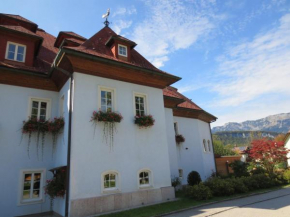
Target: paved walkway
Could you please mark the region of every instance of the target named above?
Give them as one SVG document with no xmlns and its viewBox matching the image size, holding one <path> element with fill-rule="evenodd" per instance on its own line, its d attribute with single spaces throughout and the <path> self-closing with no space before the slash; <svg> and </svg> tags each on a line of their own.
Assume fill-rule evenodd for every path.
<svg viewBox="0 0 290 217">
<path fill-rule="evenodd" d="M 264 194 L 228 201 L 218 203 L 188 210 L 182 212 L 169 215 L 166 215 L 166 217 L 204 217 L 208 216 L 221 217 L 280 217 L 290 217 L 290 188 L 286 188 Z"/>
</svg>

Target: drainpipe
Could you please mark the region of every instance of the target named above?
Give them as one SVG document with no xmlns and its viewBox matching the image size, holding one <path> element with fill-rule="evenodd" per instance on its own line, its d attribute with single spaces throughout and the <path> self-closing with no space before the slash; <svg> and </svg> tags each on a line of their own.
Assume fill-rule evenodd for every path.
<svg viewBox="0 0 290 217">
<path fill-rule="evenodd" d="M 73 76 L 73 72 L 70 76 L 70 88 L 69 95 L 70 93 L 69 102 L 69 114 L 68 133 L 68 145 L 67 160 L 67 164 L 66 183 L 66 192 L 65 211 L 65 217 L 68 217 L 69 210 L 69 206 L 70 180 L 70 169 L 71 151 L 71 140 L 72 116 L 72 111 L 73 85 L 73 80 L 74 82 Z"/>
<path fill-rule="evenodd" d="M 215 158 L 214 150 L 213 139 L 211 127 L 209 122 L 209 128 L 211 136 L 212 145 L 213 153 L 213 157 L 216 171 L 217 174 L 217 168 Z"/>
</svg>

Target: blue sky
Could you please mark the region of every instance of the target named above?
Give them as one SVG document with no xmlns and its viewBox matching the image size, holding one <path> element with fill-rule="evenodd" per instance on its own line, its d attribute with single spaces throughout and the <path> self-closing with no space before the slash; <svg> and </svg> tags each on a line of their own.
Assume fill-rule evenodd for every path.
<svg viewBox="0 0 290 217">
<path fill-rule="evenodd" d="M 88 38 L 98 31 L 103 27 L 101 15 L 106 12 L 107 8 L 111 9 L 110 21 L 112 30 L 136 42 L 138 51 L 160 69 L 184 78 L 174 85 L 180 91 L 206 110 L 219 118 L 212 126 L 216 126 L 231 122 L 261 118 L 272 114 L 290 112 L 290 0 L 207 0 L 131 0 L 81 1 L 69 0 L 31 1 L 21 0 L 21 6 L 17 0 L 2 1 L 0 12 L 5 13 L 18 14 L 36 23 L 46 31 L 56 36 L 59 31 L 73 31 Z"/>
</svg>

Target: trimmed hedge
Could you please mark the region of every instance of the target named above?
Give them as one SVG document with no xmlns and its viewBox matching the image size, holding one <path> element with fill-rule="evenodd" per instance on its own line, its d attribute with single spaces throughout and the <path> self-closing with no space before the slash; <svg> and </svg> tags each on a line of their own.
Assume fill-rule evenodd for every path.
<svg viewBox="0 0 290 217">
<path fill-rule="evenodd" d="M 223 179 L 219 177 L 212 177 L 203 183 L 196 185 L 187 187 L 187 196 L 194 198 L 198 200 L 205 200 L 210 198 L 213 196 L 228 196 L 233 195 L 237 193 L 245 193 L 253 190 L 269 188 L 280 185 L 284 183 L 282 178 L 278 176 L 270 178 L 270 177 L 264 174 L 260 174 L 254 175 L 248 177 L 232 178 Z M 284 173 L 284 179 L 289 177 L 290 181 L 290 170 L 286 173 Z"/>
<path fill-rule="evenodd" d="M 188 185 L 193 186 L 198 184 L 202 181 L 200 175 L 197 171 L 193 171 L 189 173 L 187 179 Z"/>
</svg>

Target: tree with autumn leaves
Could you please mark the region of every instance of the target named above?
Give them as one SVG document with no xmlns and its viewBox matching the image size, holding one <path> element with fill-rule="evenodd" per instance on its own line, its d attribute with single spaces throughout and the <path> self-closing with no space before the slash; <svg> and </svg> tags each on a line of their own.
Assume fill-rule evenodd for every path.
<svg viewBox="0 0 290 217">
<path fill-rule="evenodd" d="M 252 144 L 251 148 L 247 151 L 249 156 L 249 160 L 255 163 L 256 164 L 260 164 L 266 171 L 271 177 L 274 173 L 275 166 L 279 164 L 280 163 L 286 162 L 287 158 L 287 154 L 289 150 L 285 148 L 284 143 L 283 141 L 274 141 L 266 139 L 261 139 L 259 140 L 255 140 L 250 144 Z"/>
</svg>

